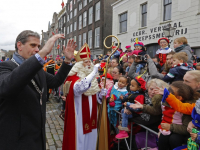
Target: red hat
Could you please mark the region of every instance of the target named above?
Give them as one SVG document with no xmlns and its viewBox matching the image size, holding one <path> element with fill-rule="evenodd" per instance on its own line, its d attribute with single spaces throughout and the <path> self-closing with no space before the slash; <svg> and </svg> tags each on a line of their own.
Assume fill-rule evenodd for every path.
<svg viewBox="0 0 200 150">
<path fill-rule="evenodd" d="M 145 84 L 146 86 L 146 81 L 141 77 L 137 77 L 133 79 L 139 84 L 137 85 L 141 86 L 141 88 L 144 92 L 146 89 Z"/>
<path fill-rule="evenodd" d="M 82 61 L 89 59 L 90 59 L 91 55 L 91 53 L 88 45 L 86 44 L 88 43 L 85 43 L 78 52 L 75 57 L 75 59 L 77 62 Z"/>
<path fill-rule="evenodd" d="M 118 48 L 116 46 L 112 46 L 112 49 Z"/>
<path fill-rule="evenodd" d="M 113 78 L 108 72 L 107 74 L 107 78 L 113 80 Z M 105 79 L 105 74 L 104 74 L 100 76 L 100 78 L 104 77 Z"/>
<path fill-rule="evenodd" d="M 168 43 L 169 45 L 169 40 L 170 39 L 163 37 L 158 40 L 158 44 L 160 45 L 160 40 L 166 40 Z"/>
</svg>

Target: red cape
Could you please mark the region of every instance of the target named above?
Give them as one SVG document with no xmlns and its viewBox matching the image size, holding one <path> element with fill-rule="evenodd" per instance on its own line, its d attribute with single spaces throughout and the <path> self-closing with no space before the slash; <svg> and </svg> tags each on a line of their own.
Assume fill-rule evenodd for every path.
<svg viewBox="0 0 200 150">
<path fill-rule="evenodd" d="M 76 150 L 76 126 L 75 111 L 74 96 L 73 87 L 75 83 L 79 78 L 78 76 L 70 76 L 68 77 L 67 77 L 66 81 L 72 81 L 70 87 L 69 92 L 66 99 L 65 110 L 65 119 L 64 126 L 63 141 L 63 145 L 62 150 Z"/>
</svg>

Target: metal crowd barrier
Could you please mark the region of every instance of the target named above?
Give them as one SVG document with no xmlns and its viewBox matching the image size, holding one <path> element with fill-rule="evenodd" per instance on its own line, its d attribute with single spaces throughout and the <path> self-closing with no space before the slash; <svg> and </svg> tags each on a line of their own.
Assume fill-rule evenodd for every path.
<svg viewBox="0 0 200 150">
<path fill-rule="evenodd" d="M 147 127 L 143 125 L 139 124 L 136 125 L 138 125 L 145 129 L 146 129 L 146 137 L 145 146 L 145 150 L 147 150 L 148 136 L 148 132 L 154 133 L 154 134 L 158 135 L 158 133 Z M 130 150 L 132 149 L 132 134 L 133 122 L 131 122 L 131 129 L 130 133 L 131 131 L 130 138 L 130 148 L 127 141 L 127 139 L 124 139 L 126 143 L 127 149 Z M 120 150 L 120 141 L 118 138 L 118 150 Z M 120 117 L 121 113 L 115 110 L 114 111 L 119 114 L 119 120 L 120 122 Z"/>
</svg>

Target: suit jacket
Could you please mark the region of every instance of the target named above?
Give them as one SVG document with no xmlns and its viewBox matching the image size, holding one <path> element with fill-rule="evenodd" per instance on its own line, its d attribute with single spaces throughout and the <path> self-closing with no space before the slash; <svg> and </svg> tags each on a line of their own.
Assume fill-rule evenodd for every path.
<svg viewBox="0 0 200 150">
<path fill-rule="evenodd" d="M 8 61 L 0 63 L 0 149 L 5 150 L 46 150 L 45 124 L 46 120 L 46 108 L 47 90 L 47 86 L 50 88 L 55 88 L 62 84 L 70 71 L 72 67 L 64 63 L 63 63 L 59 71 L 55 76 L 50 74 L 43 71 L 42 66 L 34 55 L 21 64 L 22 65 L 18 66 L 12 61 Z M 40 105 L 40 94 L 36 90 L 31 82 L 32 78 L 36 83 L 40 89 L 44 88 L 44 92 L 42 96 L 42 105 Z"/>
</svg>

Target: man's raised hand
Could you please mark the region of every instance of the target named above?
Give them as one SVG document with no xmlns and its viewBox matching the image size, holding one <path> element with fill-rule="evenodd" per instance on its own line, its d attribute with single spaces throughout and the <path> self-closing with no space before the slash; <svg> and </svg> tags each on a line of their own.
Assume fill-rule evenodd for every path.
<svg viewBox="0 0 200 150">
<path fill-rule="evenodd" d="M 65 61 L 70 62 L 73 57 L 74 59 L 74 51 L 76 47 L 77 47 L 76 42 L 75 43 L 73 39 L 71 40 L 69 40 L 66 47 L 63 45 L 63 52 L 65 57 Z"/>
<path fill-rule="evenodd" d="M 57 39 L 58 40 L 59 38 L 63 38 L 64 40 L 65 36 L 64 38 L 64 34 L 57 34 L 53 36 L 46 42 L 46 43 L 42 49 L 37 53 L 43 58 L 51 52 L 54 45 Z"/>
</svg>

